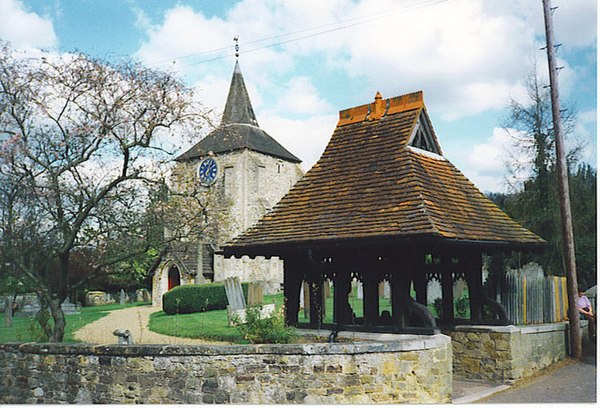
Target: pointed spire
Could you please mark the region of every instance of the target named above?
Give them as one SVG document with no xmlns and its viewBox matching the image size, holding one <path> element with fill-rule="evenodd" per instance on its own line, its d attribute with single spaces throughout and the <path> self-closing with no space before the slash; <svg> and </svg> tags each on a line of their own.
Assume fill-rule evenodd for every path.
<svg viewBox="0 0 600 408">
<path fill-rule="evenodd" d="M 247 91 L 245 85 L 241 70 L 238 61 L 236 61 L 228 96 L 222 120 L 222 125 L 239 124 L 248 124 L 258 126 L 258 122 L 254 113 L 250 99 Z"/>
</svg>

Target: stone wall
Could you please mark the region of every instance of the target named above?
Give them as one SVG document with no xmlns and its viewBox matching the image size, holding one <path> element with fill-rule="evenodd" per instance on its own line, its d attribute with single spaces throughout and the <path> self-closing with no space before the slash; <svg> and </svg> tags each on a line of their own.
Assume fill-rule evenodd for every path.
<svg viewBox="0 0 600 408">
<path fill-rule="evenodd" d="M 397 340 L 383 342 L 325 343 L 286 345 L 208 346 L 111 345 L 97 346 L 74 344 L 0 344 L 0 404 L 64 403 L 90 404 L 95 403 L 123 404 L 128 403 L 178 404 L 217 403 L 311 403 L 435 403 L 450 402 L 452 390 L 451 343 L 446 335 L 430 336 L 399 336 Z"/>
<path fill-rule="evenodd" d="M 568 325 L 563 323 L 522 326 L 458 326 L 450 332 L 446 333 L 452 338 L 453 360 L 453 373 L 458 377 L 470 379 L 478 379 L 495 382 L 510 383 L 528 377 L 545 368 L 557 362 L 566 356 L 567 348 L 567 332 Z"/>
<path fill-rule="evenodd" d="M 215 282 L 221 282 L 231 277 L 237 277 L 243 282 L 255 282 L 260 283 L 263 288 L 264 293 L 271 294 L 281 292 L 282 288 L 284 269 L 283 261 L 277 257 L 266 258 L 261 256 L 250 258 L 247 255 L 240 258 L 231 257 L 226 259 L 221 255 L 215 255 L 214 260 Z"/>
</svg>

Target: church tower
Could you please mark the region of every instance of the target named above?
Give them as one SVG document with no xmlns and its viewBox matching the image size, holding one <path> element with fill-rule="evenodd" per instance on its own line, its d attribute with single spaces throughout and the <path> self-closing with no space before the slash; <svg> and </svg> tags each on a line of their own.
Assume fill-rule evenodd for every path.
<svg viewBox="0 0 600 408">
<path fill-rule="evenodd" d="M 175 159 L 174 173 L 193 179 L 211 195 L 213 204 L 208 211 L 208 223 L 211 227 L 199 242 L 174 243 L 166 259 L 157 270 L 153 279 L 153 305 L 161 305 L 163 293 L 177 285 L 215 281 L 222 281 L 229 277 L 238 276 L 242 282 L 256 281 L 262 282 L 266 293 L 278 291 L 283 280 L 283 262 L 276 258 L 267 259 L 261 258 L 226 259 L 215 253 L 220 247 L 253 225 L 284 196 L 303 175 L 300 159 L 291 153 L 266 132 L 260 128 L 251 103 L 240 67 L 236 62 L 220 126 Z"/>
</svg>

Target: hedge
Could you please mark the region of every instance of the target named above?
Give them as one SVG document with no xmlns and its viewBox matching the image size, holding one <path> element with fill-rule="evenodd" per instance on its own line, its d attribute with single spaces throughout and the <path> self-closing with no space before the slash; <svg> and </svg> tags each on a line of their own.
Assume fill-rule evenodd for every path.
<svg viewBox="0 0 600 408">
<path fill-rule="evenodd" d="M 163 310 L 167 315 L 180 314 L 186 314 L 214 310 L 219 310 L 226 309 L 228 304 L 225 288 L 223 283 L 209 283 L 211 284 L 193 285 L 181 285 L 175 287 L 163 295 Z M 246 300 L 248 295 L 248 283 L 242 283 L 242 287 Z"/>
</svg>

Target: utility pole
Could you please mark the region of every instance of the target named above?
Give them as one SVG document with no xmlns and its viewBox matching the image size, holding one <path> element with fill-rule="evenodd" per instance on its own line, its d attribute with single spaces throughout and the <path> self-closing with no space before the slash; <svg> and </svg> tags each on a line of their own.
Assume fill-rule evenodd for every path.
<svg viewBox="0 0 600 408">
<path fill-rule="evenodd" d="M 553 124 L 555 139 L 561 219 L 563 252 L 567 271 L 567 284 L 569 312 L 571 353 L 572 357 L 577 359 L 581 358 L 582 352 L 581 334 L 579 324 L 579 314 L 577 304 L 577 281 L 575 253 L 569 190 L 568 174 L 562 125 L 560 115 L 560 108 L 558 88 L 558 74 L 556 62 L 554 35 L 552 13 L 554 9 L 550 5 L 550 0 L 542 0 L 543 4 L 546 36 L 546 49 L 547 53 L 550 83 Z"/>
</svg>

